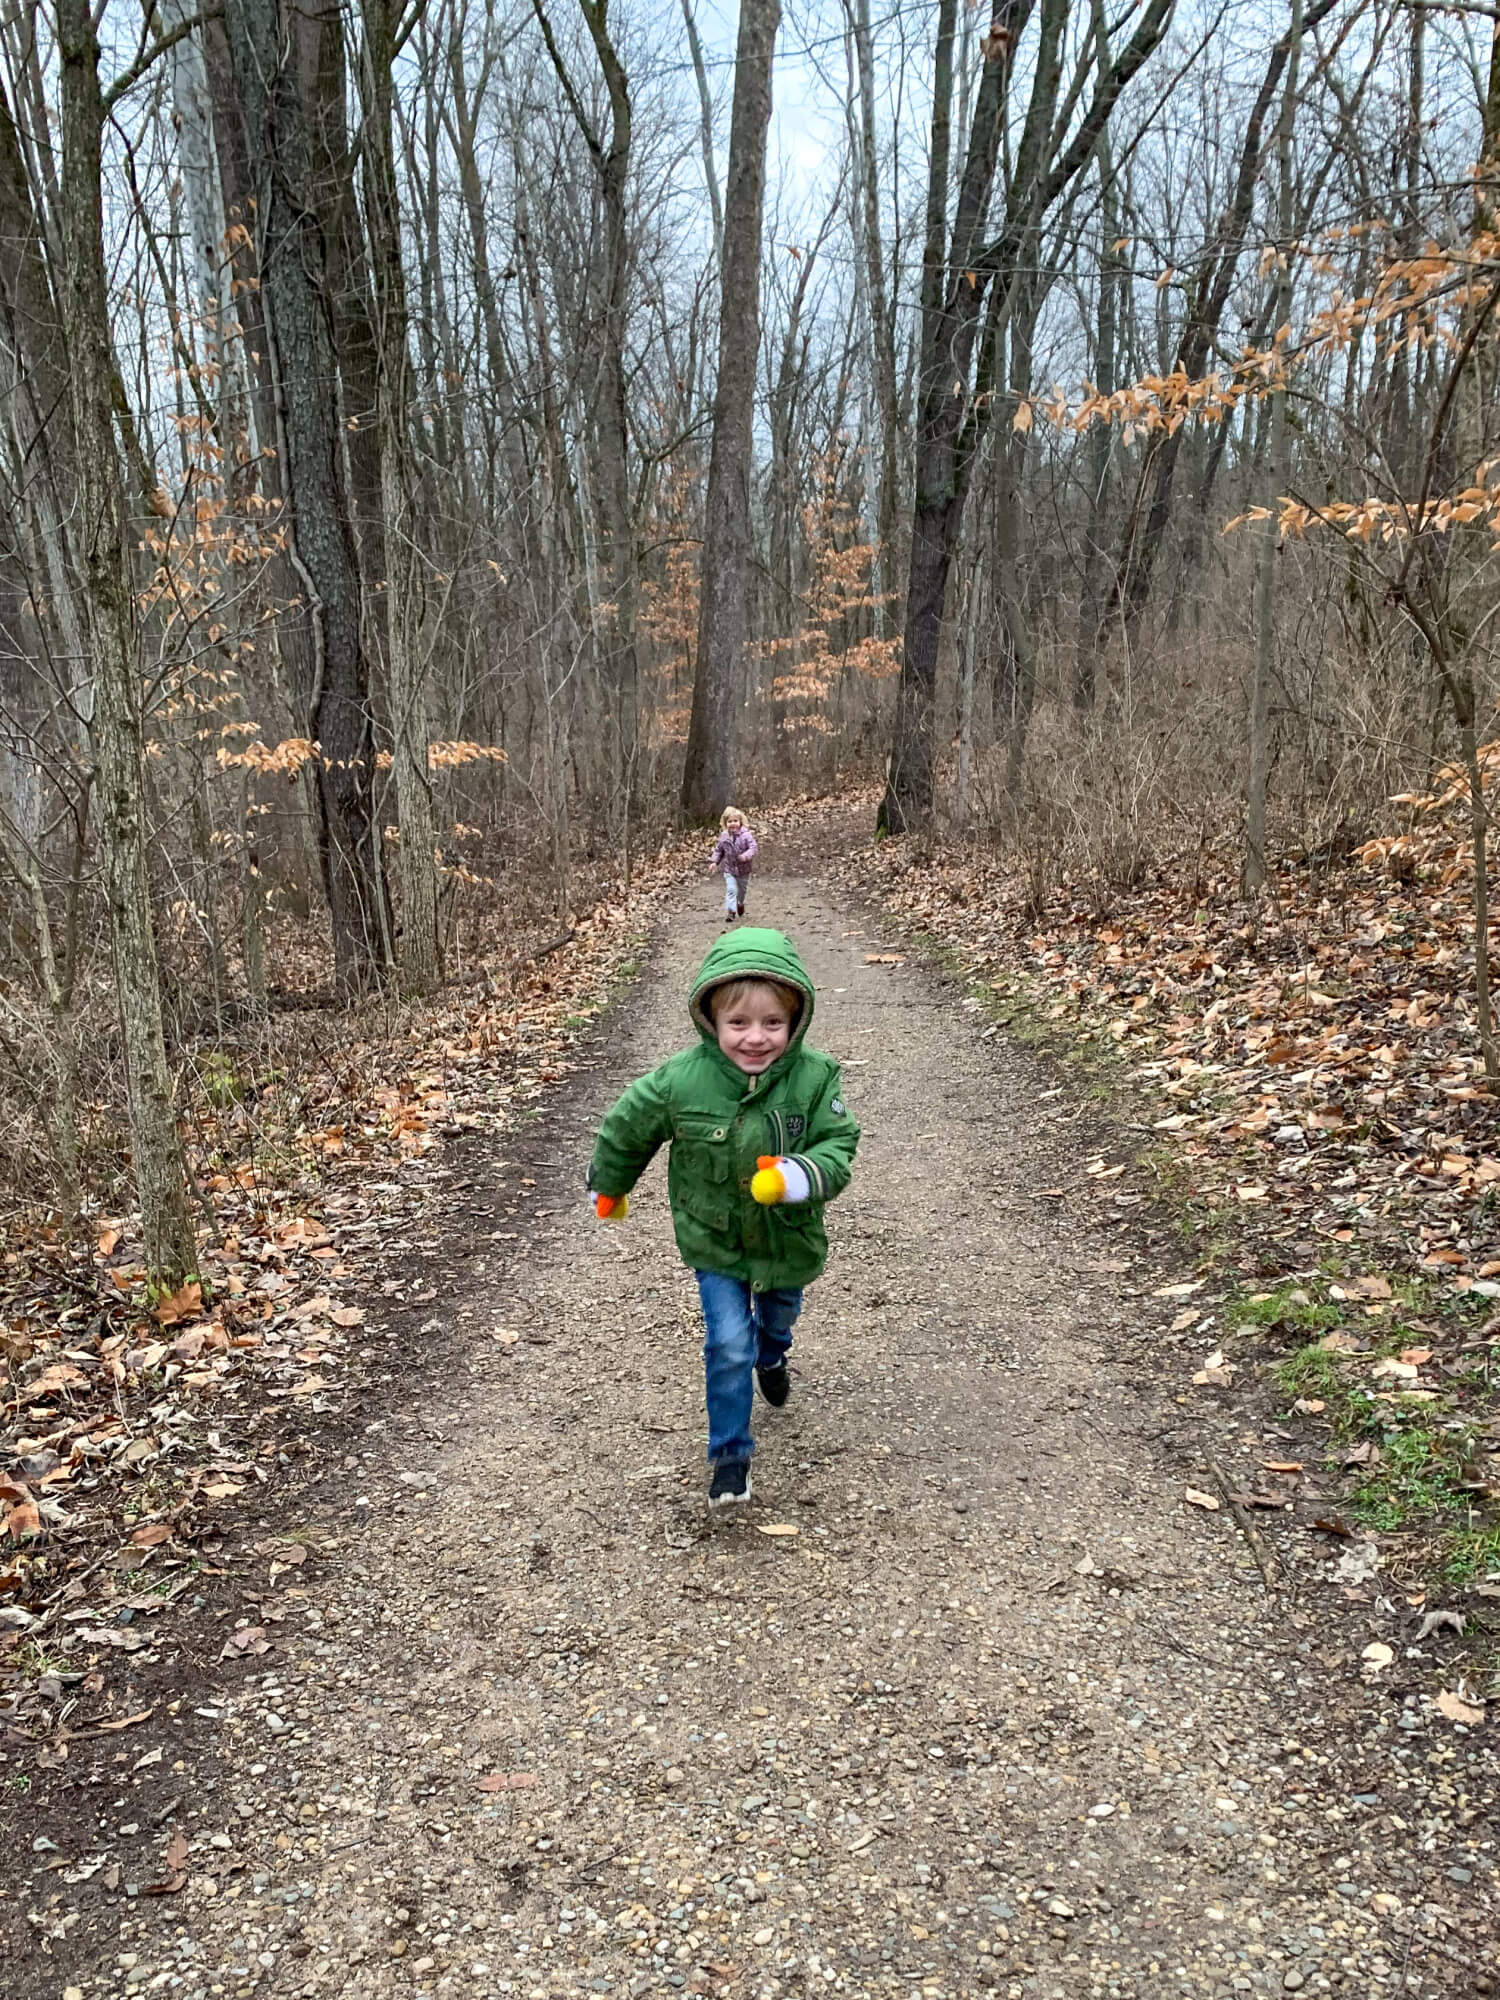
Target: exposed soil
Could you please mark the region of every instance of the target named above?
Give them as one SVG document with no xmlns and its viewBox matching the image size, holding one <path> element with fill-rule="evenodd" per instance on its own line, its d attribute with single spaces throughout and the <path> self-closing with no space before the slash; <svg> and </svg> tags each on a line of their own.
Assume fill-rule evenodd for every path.
<svg viewBox="0 0 1500 2000">
<path fill-rule="evenodd" d="M 6 1992 L 16 2000 L 106 1995 L 721 1994 L 1137 1996 L 1291 1992 L 1470 1996 L 1497 1988 L 1494 1768 L 1485 1730 L 1459 1727 L 1410 1690 L 1402 1661 L 1361 1669 L 1369 1591 L 1337 1589 L 1319 1552 L 1286 1597 L 1273 1598 L 1230 1514 L 1184 1504 L 1196 1457 L 1176 1367 L 1150 1363 L 1151 1292 L 1184 1274 L 1116 1222 L 1076 1221 L 1044 1194 L 1076 1173 L 1078 1143 L 1036 1067 L 917 965 L 867 963 L 890 948 L 805 880 L 758 876 L 751 916 L 793 933 L 820 988 L 814 1041 L 838 1054 L 864 1134 L 854 1185 L 830 1215 L 835 1255 L 798 1328 L 790 1407 L 757 1411 L 756 1502 L 725 1523 L 706 1518 L 697 1300 L 672 1248 L 659 1162 L 621 1228 L 595 1225 L 580 1192 L 593 1123 L 619 1086 L 685 1040 L 687 983 L 717 924 L 712 883 L 665 922 L 654 963 L 608 1022 L 587 1068 L 546 1118 L 510 1136 L 506 1171 L 455 1165 L 430 1335 L 402 1342 L 408 1373 L 345 1439 L 338 1467 L 257 1525 L 182 1615 L 183 1651 L 145 1723 L 73 1744 L 66 1765 L 9 1774 Z M 264 1635 L 218 1660 L 237 1622 Z"/>
</svg>

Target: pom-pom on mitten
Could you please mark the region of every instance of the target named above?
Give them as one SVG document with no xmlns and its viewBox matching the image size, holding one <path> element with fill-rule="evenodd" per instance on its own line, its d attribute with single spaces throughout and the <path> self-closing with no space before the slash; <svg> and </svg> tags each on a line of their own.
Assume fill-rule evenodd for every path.
<svg viewBox="0 0 1500 2000">
<path fill-rule="evenodd" d="M 767 1206 L 785 1203 L 798 1203 L 807 1200 L 811 1192 L 811 1184 L 806 1171 L 795 1158 L 762 1155 L 757 1162 L 757 1171 L 751 1181 L 751 1195 L 759 1203 Z"/>
<path fill-rule="evenodd" d="M 626 1218 L 629 1211 L 629 1201 L 627 1195 L 613 1196 L 598 1193 L 594 1198 L 594 1205 L 597 1216 L 601 1221 L 618 1222 Z"/>
</svg>

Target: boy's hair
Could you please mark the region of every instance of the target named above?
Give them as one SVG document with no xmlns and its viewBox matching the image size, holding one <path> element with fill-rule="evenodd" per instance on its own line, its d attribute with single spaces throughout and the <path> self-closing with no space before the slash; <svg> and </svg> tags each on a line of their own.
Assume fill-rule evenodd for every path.
<svg viewBox="0 0 1500 2000">
<path fill-rule="evenodd" d="M 752 989 L 765 988 L 772 991 L 786 1009 L 790 1024 L 795 1025 L 802 1006 L 802 996 L 796 989 L 782 982 L 767 977 L 747 976 L 724 981 L 708 990 L 703 1003 L 711 1019 L 717 1024 L 721 1009 L 743 1000 Z"/>
<path fill-rule="evenodd" d="M 728 805 L 722 810 L 720 822 L 721 828 L 726 826 L 730 818 L 737 818 L 743 824 L 748 825 L 746 817 L 740 809 L 732 805 Z"/>
</svg>

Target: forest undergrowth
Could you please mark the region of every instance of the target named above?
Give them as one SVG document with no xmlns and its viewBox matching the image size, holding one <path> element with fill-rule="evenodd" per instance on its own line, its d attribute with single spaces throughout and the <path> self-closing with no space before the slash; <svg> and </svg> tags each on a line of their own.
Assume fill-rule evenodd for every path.
<svg viewBox="0 0 1500 2000">
<path fill-rule="evenodd" d="M 1268 1515 L 1284 1506 L 1304 1467 L 1339 1493 L 1316 1527 L 1356 1565 L 1379 1547 L 1389 1579 L 1421 1604 L 1456 1594 L 1482 1643 L 1500 1593 L 1500 1109 L 1485 1083 L 1469 979 L 1470 892 L 1444 800 L 1392 809 L 1390 831 L 1351 856 L 1281 861 L 1257 902 L 1241 897 L 1231 844 L 1166 852 L 1128 888 L 1062 866 L 1042 901 L 1023 845 L 947 837 L 867 843 L 869 793 L 758 813 L 771 855 L 810 843 L 852 894 L 878 903 L 901 934 L 893 948 L 929 950 L 969 985 L 967 1001 L 1056 1066 L 1057 1092 L 1097 1108 L 1098 1147 L 1073 1187 L 1036 1192 L 1170 1217 L 1191 1275 L 1156 1288 L 1162 1339 L 1185 1354 L 1184 1394 L 1221 1410 L 1252 1386 L 1300 1443 L 1237 1503 Z M 567 1075 L 576 1046 L 635 971 L 655 910 L 703 860 L 693 838 L 663 845 L 627 898 L 608 896 L 560 935 L 499 926 L 468 984 L 431 1008 L 374 1004 L 339 1016 L 287 1005 L 260 1037 L 197 1056 L 208 1078 L 188 1140 L 201 1217 L 199 1274 L 169 1297 L 148 1288 L 132 1217 L 93 1209 L 71 1234 L 41 1216 L 9 1241 L 0 1275 L 4 1469 L 0 1481 L 0 1719 L 29 1735 L 54 1736 L 87 1691 L 70 1662 L 77 1645 L 131 1652 L 150 1643 L 149 1614 L 113 1625 L 68 1622 L 98 1564 L 191 1552 L 245 1488 L 275 1481 L 291 1431 L 318 1433 L 369 1360 L 358 1296 L 370 1252 L 418 1213 L 422 1163 L 459 1134 L 498 1135 Z M 1496 1666 L 1480 1647 L 1469 1689 L 1480 1701 Z"/>
<path fill-rule="evenodd" d="M 631 887 L 610 883 L 602 900 L 560 930 L 554 916 L 493 911 L 476 972 L 431 1007 L 378 1001 L 335 1013 L 298 1004 L 295 974 L 306 953 L 301 928 L 289 923 L 279 939 L 284 1005 L 255 1028 L 181 1052 L 195 1072 L 184 1136 L 199 1215 L 198 1273 L 168 1296 L 152 1289 L 143 1264 L 138 1214 L 105 1212 L 106 1177 L 71 1230 L 39 1207 L 7 1232 L 0 1285 L 0 1723 L 54 1735 L 90 1688 L 72 1667 L 78 1646 L 132 1653 L 151 1644 L 150 1614 L 193 1579 L 195 1565 L 175 1569 L 163 1596 L 137 1575 L 134 1618 L 71 1623 L 86 1577 L 111 1560 L 142 1566 L 154 1550 L 182 1557 L 214 1532 L 215 1511 L 277 1478 L 290 1436 L 330 1423 L 371 1357 L 356 1296 L 383 1241 L 419 1224 L 423 1163 L 460 1135 L 497 1139 L 568 1075 L 578 1042 L 634 973 L 657 906 L 701 857 L 696 839 L 664 843 Z"/>
<path fill-rule="evenodd" d="M 1259 899 L 1243 898 L 1236 839 L 1172 853 L 1168 829 L 1139 879 L 1124 887 L 1053 856 L 1042 896 L 1022 842 L 940 837 L 854 850 L 837 864 L 845 886 L 877 902 L 900 932 L 967 982 L 968 1000 L 1055 1065 L 1059 1094 L 1095 1104 L 1100 1139 L 1077 1187 L 1038 1190 L 1038 1201 L 1091 1199 L 1110 1210 L 1167 1216 L 1193 1275 L 1154 1294 L 1173 1317 L 1160 1331 L 1188 1354 L 1189 1406 L 1226 1408 L 1249 1385 L 1270 1402 L 1298 1445 L 1240 1501 L 1253 1519 L 1280 1512 L 1305 1469 L 1339 1493 L 1316 1530 L 1357 1564 L 1379 1545 L 1387 1572 L 1421 1604 L 1458 1590 L 1481 1637 L 1497 1619 L 1485 1600 L 1500 1600 L 1500 1104 L 1486 1079 L 1472 996 L 1472 902 L 1459 795 L 1446 773 L 1431 793 L 1389 807 L 1386 830 L 1354 851 L 1280 860 Z M 1498 1669 L 1487 1644 L 1479 1659 L 1487 1679 Z"/>
</svg>

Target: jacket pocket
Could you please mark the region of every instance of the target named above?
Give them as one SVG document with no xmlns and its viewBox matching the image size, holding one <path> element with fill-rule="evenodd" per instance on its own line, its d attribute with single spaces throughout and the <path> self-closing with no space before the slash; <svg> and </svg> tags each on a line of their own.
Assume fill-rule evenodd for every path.
<svg viewBox="0 0 1500 2000">
<path fill-rule="evenodd" d="M 702 1222 L 721 1230 L 728 1227 L 736 1200 L 733 1155 L 729 1125 L 703 1113 L 679 1116 L 669 1162 L 669 1194 L 672 1202 Z"/>
</svg>

